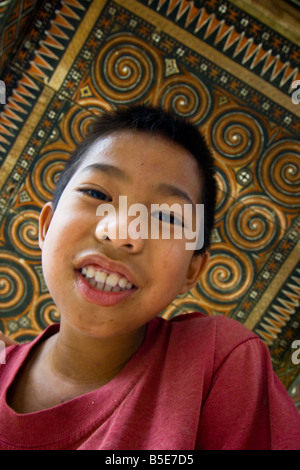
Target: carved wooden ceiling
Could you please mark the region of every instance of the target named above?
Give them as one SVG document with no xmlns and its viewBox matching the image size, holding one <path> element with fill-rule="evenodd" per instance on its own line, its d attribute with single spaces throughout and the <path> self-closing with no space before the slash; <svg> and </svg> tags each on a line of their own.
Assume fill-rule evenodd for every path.
<svg viewBox="0 0 300 470">
<path fill-rule="evenodd" d="M 69 154 L 82 137 L 94 115 L 105 109 L 138 102 L 160 104 L 189 119 L 201 127 L 216 156 L 219 193 L 210 264 L 201 281 L 188 295 L 178 299 L 162 313 L 166 318 L 191 310 L 201 310 L 209 315 L 220 314 L 234 318 L 256 332 L 269 347 L 275 371 L 298 404 L 300 387 L 299 365 L 293 361 L 293 343 L 300 339 L 299 186 L 299 149 L 300 113 L 295 82 L 299 79 L 299 1 L 262 1 L 108 0 L 57 0 L 51 1 L 0 1 L 1 77 L 6 86 L 6 104 L 1 105 L 0 124 L 0 329 L 14 338 L 25 341 L 35 336 L 50 323 L 58 321 L 59 317 L 43 279 L 37 237 L 39 208 L 50 198 L 58 176 Z"/>
</svg>

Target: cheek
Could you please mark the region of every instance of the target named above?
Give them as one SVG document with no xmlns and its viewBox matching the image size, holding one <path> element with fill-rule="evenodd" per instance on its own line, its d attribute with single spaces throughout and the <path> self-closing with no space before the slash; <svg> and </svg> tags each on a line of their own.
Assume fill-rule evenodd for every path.
<svg viewBox="0 0 300 470">
<path fill-rule="evenodd" d="M 52 278 L 56 276 L 58 279 L 60 275 L 64 276 L 65 266 L 69 265 L 72 260 L 72 254 L 76 245 L 76 240 L 83 240 L 83 231 L 87 224 L 83 223 L 78 223 L 78 217 L 76 221 L 71 213 L 66 213 L 65 217 L 62 213 L 55 213 L 46 234 L 42 250 L 42 261 L 44 274 L 47 282 Z"/>
<path fill-rule="evenodd" d="M 47 232 L 44 245 L 48 248 L 49 246 L 53 252 L 59 251 L 60 252 L 68 251 L 68 249 L 72 248 L 72 244 L 77 240 L 81 240 L 84 232 L 85 232 L 89 229 L 88 220 L 84 213 L 79 214 L 76 209 L 66 208 L 65 212 L 63 209 L 54 213 L 54 215 Z"/>
<path fill-rule="evenodd" d="M 154 247 L 155 257 L 157 261 L 155 268 L 155 276 L 159 284 L 160 290 L 166 290 L 166 285 L 169 293 L 176 296 L 186 280 L 186 275 L 191 259 L 191 255 L 186 251 L 183 243 L 173 243 L 163 246 L 162 243 L 155 249 Z"/>
</svg>

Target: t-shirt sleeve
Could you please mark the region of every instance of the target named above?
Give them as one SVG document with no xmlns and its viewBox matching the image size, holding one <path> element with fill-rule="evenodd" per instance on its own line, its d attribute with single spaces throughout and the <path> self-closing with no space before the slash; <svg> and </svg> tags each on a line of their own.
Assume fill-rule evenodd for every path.
<svg viewBox="0 0 300 470">
<path fill-rule="evenodd" d="M 197 443 L 196 449 L 261 450 L 300 450 L 300 416 L 297 409 L 283 386 L 273 370 L 269 352 L 267 348 L 260 339 L 251 337 L 232 350 L 218 367 L 214 374 L 209 392 L 201 410 Z"/>
</svg>

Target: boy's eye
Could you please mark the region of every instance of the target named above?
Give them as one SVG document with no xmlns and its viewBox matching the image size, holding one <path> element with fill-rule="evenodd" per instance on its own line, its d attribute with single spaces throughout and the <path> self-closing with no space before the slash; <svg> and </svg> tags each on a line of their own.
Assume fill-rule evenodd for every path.
<svg viewBox="0 0 300 470">
<path fill-rule="evenodd" d="M 102 191 L 91 188 L 82 188 L 78 190 L 81 191 L 79 192 L 86 194 L 91 197 L 95 199 L 109 201 L 107 202 L 111 202 L 111 198 L 104 193 Z"/>
<path fill-rule="evenodd" d="M 152 216 L 159 218 L 160 221 L 171 224 L 172 225 L 178 225 L 183 226 L 183 222 L 181 217 L 176 215 L 172 212 L 163 212 L 160 211 L 152 213 Z"/>
</svg>

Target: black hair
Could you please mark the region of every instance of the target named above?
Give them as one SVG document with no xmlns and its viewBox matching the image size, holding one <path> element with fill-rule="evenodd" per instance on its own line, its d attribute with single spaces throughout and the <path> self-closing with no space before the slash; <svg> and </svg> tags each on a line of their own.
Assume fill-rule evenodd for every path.
<svg viewBox="0 0 300 470">
<path fill-rule="evenodd" d="M 188 150 L 195 158 L 204 176 L 204 185 L 201 203 L 204 203 L 204 243 L 202 248 L 195 253 L 200 254 L 207 250 L 210 246 L 210 239 L 211 233 L 214 223 L 214 215 L 215 211 L 217 187 L 214 175 L 215 171 L 214 160 L 211 152 L 203 136 L 196 126 L 185 120 L 173 114 L 162 109 L 146 105 L 136 105 L 111 111 L 106 111 L 102 114 L 94 118 L 87 136 L 78 146 L 70 158 L 61 174 L 53 196 L 53 208 L 55 209 L 64 190 L 85 156 L 90 146 L 99 139 L 118 131 L 126 130 L 143 131 L 164 136 Z"/>
</svg>

